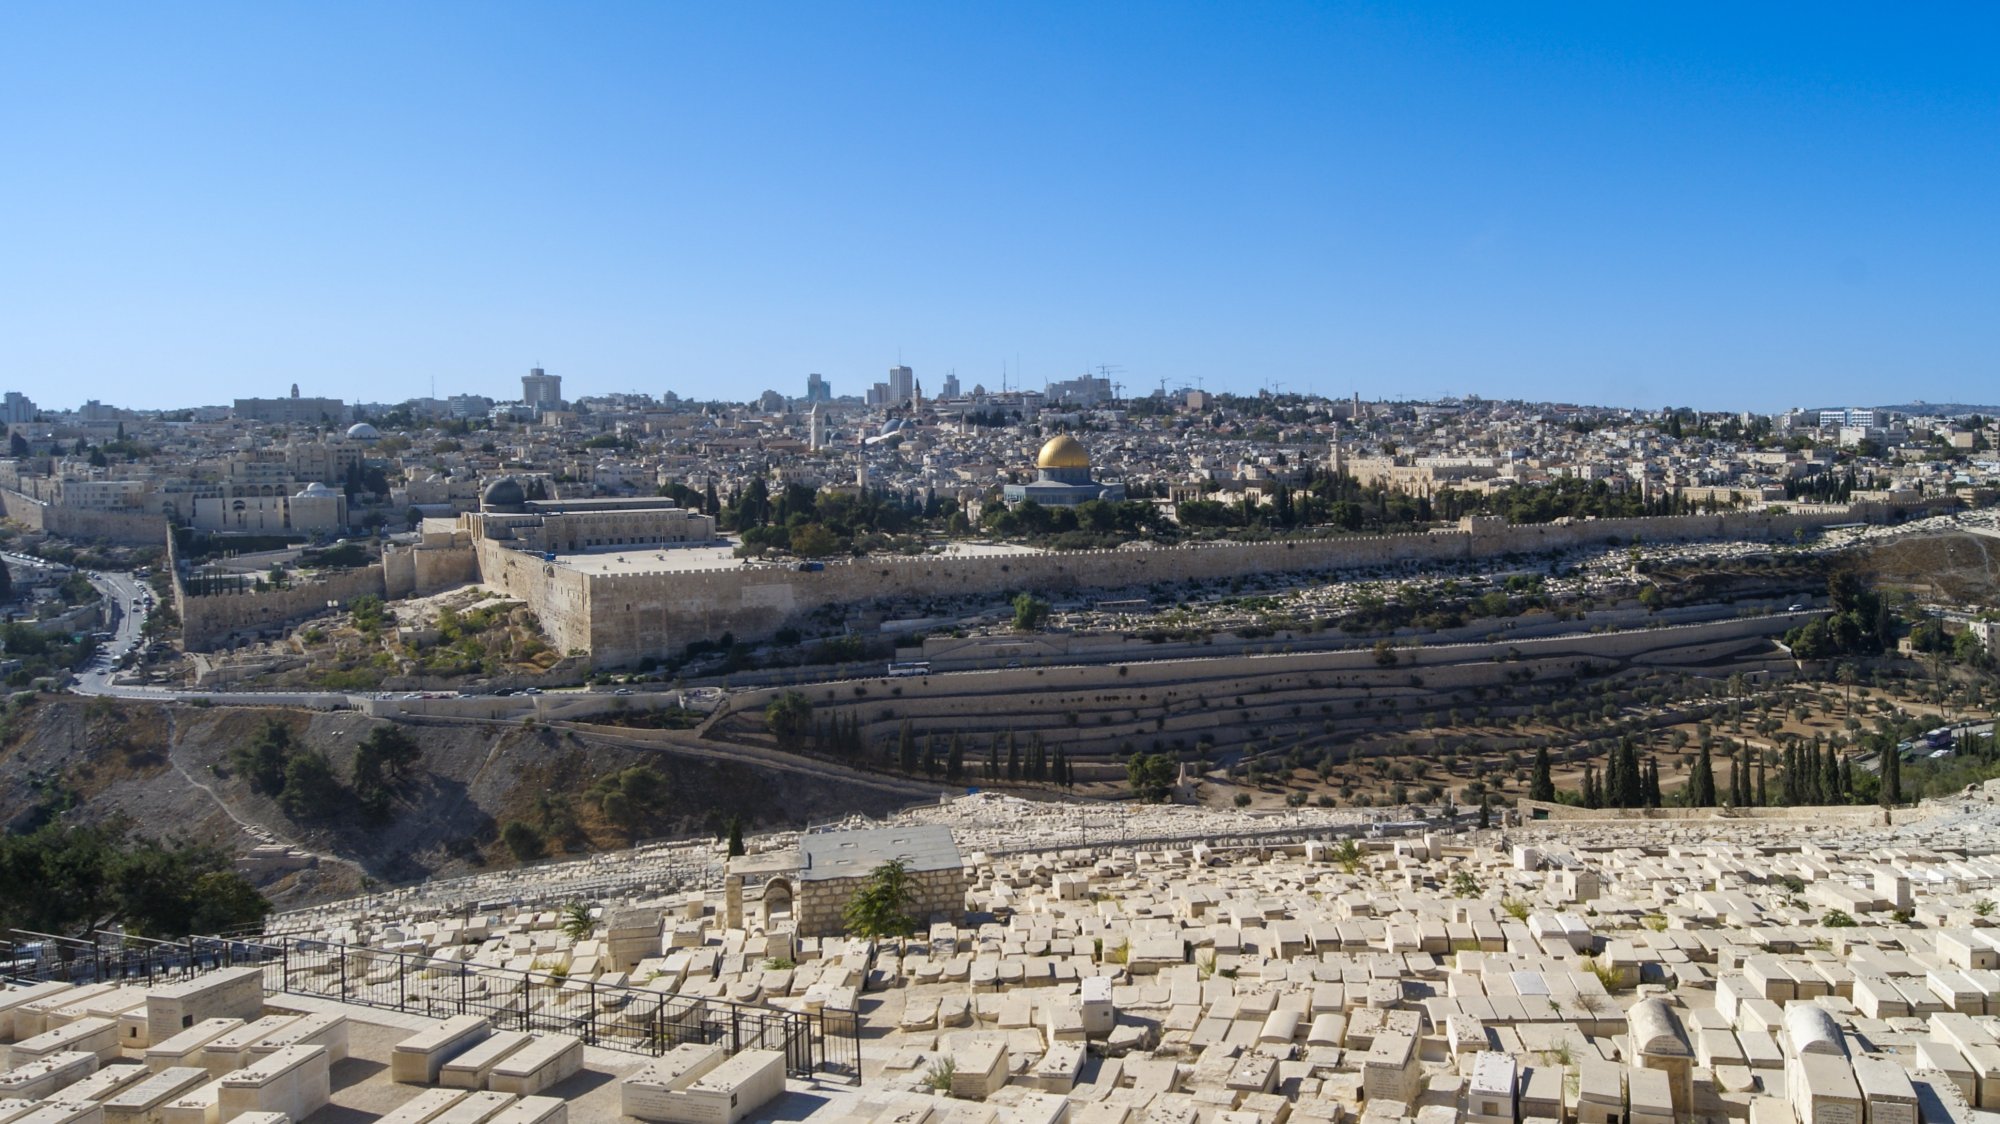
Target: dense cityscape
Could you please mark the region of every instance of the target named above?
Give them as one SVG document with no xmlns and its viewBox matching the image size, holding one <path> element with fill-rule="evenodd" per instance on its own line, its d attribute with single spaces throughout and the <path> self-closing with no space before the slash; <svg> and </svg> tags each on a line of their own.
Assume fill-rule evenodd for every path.
<svg viewBox="0 0 2000 1124">
<path fill-rule="evenodd" d="M 0 186 L 0 1032 L 1 1124 L 2000 1124 L 2000 342 L 1997 9 L 1311 4 L 1186 5 L 56 4 L 0 9 L 6 168 Z"/>
</svg>

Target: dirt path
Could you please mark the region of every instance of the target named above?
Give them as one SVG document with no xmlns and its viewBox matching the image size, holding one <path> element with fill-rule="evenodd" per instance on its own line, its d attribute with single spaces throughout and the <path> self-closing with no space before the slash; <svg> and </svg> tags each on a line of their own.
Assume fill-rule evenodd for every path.
<svg viewBox="0 0 2000 1124">
<path fill-rule="evenodd" d="M 168 727 L 168 761 L 178 776 L 191 786 L 206 795 L 216 808 L 246 834 L 261 843 L 284 845 L 313 856 L 321 862 L 343 864 L 366 876 L 367 870 L 360 863 L 331 853 L 313 850 L 296 841 L 281 836 L 265 826 L 246 820 L 225 802 L 209 783 L 199 778 L 175 755 L 180 745 L 178 724 L 172 711 L 169 707 L 166 711 Z"/>
</svg>

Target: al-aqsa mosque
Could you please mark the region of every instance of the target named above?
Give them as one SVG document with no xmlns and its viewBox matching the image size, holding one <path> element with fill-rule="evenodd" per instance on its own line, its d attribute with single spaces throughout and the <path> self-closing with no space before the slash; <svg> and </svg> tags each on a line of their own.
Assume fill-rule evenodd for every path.
<svg viewBox="0 0 2000 1124">
<path fill-rule="evenodd" d="M 1037 480 L 1025 485 L 1006 485 L 1003 491 L 1005 501 L 1011 505 L 1030 500 L 1044 506 L 1075 506 L 1089 501 L 1122 502 L 1126 497 L 1123 483 L 1103 483 L 1093 479 L 1089 455 L 1077 440 L 1067 435 L 1060 435 L 1049 440 L 1041 449 L 1036 460 Z"/>
</svg>

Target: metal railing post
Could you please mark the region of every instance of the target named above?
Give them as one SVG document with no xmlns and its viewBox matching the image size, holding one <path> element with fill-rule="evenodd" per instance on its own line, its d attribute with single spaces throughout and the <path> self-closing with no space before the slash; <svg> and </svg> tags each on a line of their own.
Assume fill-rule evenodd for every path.
<svg viewBox="0 0 2000 1124">
<path fill-rule="evenodd" d="M 585 1040 L 588 1045 L 598 1045 L 597 1022 L 598 1005 L 595 979 L 590 979 L 588 983 L 588 990 L 586 998 L 589 1005 L 586 1018 L 586 1033 Z"/>
<path fill-rule="evenodd" d="M 345 946 L 336 946 L 339 959 L 339 978 L 340 990 L 339 994 L 342 1001 L 346 1003 L 348 996 L 348 975 L 347 952 Z"/>
</svg>

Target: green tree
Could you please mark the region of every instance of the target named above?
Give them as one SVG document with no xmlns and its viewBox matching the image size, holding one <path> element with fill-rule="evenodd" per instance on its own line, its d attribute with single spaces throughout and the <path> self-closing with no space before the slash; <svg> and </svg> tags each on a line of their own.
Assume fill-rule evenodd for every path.
<svg viewBox="0 0 2000 1124">
<path fill-rule="evenodd" d="M 1551 802 L 1557 798 L 1552 777 L 1552 769 L 1549 751 L 1546 745 L 1537 746 L 1530 783 L 1529 798 L 1536 801 Z"/>
<path fill-rule="evenodd" d="M 1013 600 L 1014 616 L 1014 627 L 1021 631 L 1033 631 L 1041 627 L 1049 614 L 1050 604 L 1024 591 Z"/>
<path fill-rule="evenodd" d="M 286 814 L 296 820 L 330 815 L 340 802 L 343 790 L 327 756 L 318 750 L 305 750 L 292 755 L 285 766 L 283 786 L 276 799 Z"/>
<path fill-rule="evenodd" d="M 733 815 L 729 818 L 727 833 L 727 856 L 732 857 L 746 855 L 742 817 Z"/>
<path fill-rule="evenodd" d="M 501 831 L 501 840 L 518 863 L 527 863 L 543 858 L 547 852 L 543 835 L 532 826 L 520 820 L 508 821 Z"/>
<path fill-rule="evenodd" d="M 1716 792 L 1709 746 L 1704 742 L 1690 778 L 1687 802 L 1690 807 L 1714 807 L 1716 803 Z"/>
<path fill-rule="evenodd" d="M 285 786 L 286 767 L 293 749 L 292 734 L 289 726 L 275 718 L 267 718 L 251 743 L 231 748 L 230 759 L 232 769 L 245 778 L 254 791 L 268 795 L 277 795 Z"/>
<path fill-rule="evenodd" d="M 588 938 L 594 930 L 594 923 L 591 914 L 591 907 L 586 903 L 578 901 L 570 903 L 563 908 L 560 929 L 574 943 L 580 942 Z"/>
<path fill-rule="evenodd" d="M 1135 753 L 1127 761 L 1126 766 L 1128 783 L 1136 800 L 1146 803 L 1160 803 L 1170 799 L 1176 772 L 1176 763 L 1170 755 Z"/>
<path fill-rule="evenodd" d="M 781 746 L 788 749 L 795 748 L 800 741 L 813 728 L 813 704 L 802 692 L 787 690 L 767 705 L 763 713 L 768 727 Z"/>
<path fill-rule="evenodd" d="M 843 908 L 843 920 L 850 935 L 875 939 L 905 935 L 914 927 L 908 913 L 913 896 L 913 889 L 906 865 L 900 860 L 889 860 L 875 868 Z"/>
</svg>

